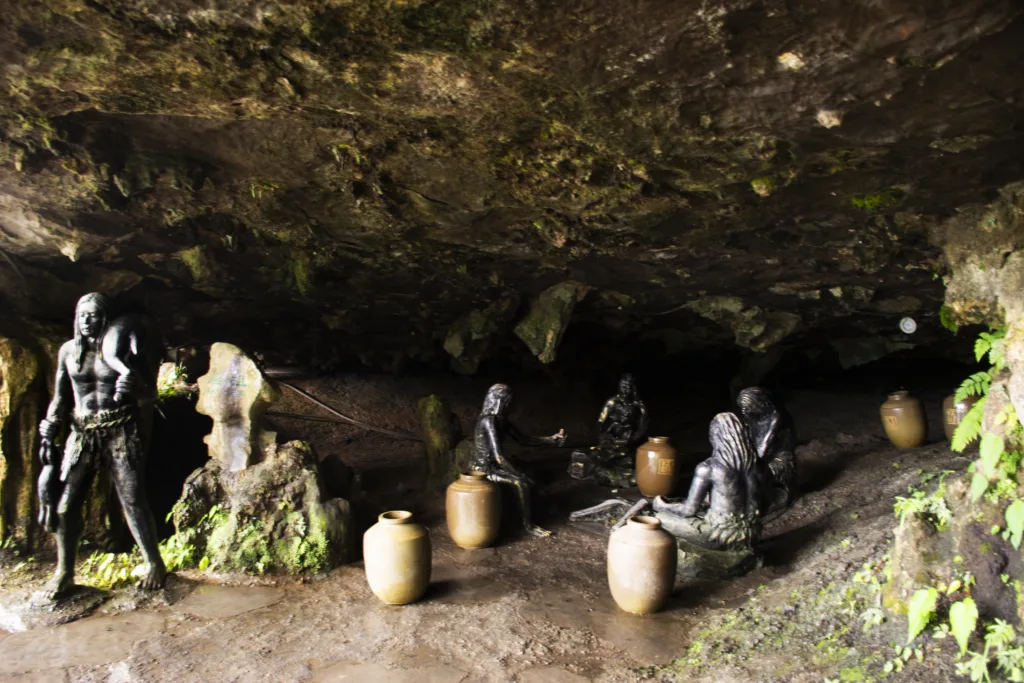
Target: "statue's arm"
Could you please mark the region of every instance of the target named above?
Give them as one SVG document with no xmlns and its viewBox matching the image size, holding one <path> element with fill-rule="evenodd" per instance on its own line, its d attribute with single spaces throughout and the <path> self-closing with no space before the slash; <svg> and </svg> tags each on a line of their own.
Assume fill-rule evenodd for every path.
<svg viewBox="0 0 1024 683">
<path fill-rule="evenodd" d="M 639 404 L 640 410 L 640 418 L 637 430 L 633 436 L 634 439 L 638 439 L 644 436 L 647 432 L 650 420 L 650 416 L 644 403 L 640 400 Z"/>
<path fill-rule="evenodd" d="M 564 443 L 565 439 L 564 429 L 549 437 L 534 437 L 526 434 L 519 429 L 510 421 L 506 421 L 509 434 L 512 438 L 522 445 L 531 447 L 552 446 L 560 446 Z"/>
<path fill-rule="evenodd" d="M 490 455 L 499 467 L 506 472 L 516 477 L 523 477 L 523 473 L 518 468 L 502 451 L 501 440 L 498 434 L 493 416 L 480 418 L 482 424 L 486 447 Z"/>
<path fill-rule="evenodd" d="M 70 352 L 68 345 L 63 345 L 59 351 L 53 398 L 48 407 L 45 419 L 40 422 L 40 435 L 48 441 L 52 441 L 56 438 L 59 426 L 70 411 L 73 401 L 73 390 L 67 364 L 68 356 Z"/>
<path fill-rule="evenodd" d="M 615 398 L 609 398 L 604 405 L 597 421 L 599 432 L 605 423 L 611 410 L 615 404 Z"/>
<path fill-rule="evenodd" d="M 695 516 L 698 512 L 702 503 L 712 488 L 712 469 L 707 460 L 697 466 L 686 501 L 684 502 L 683 511 L 684 516 Z"/>
</svg>

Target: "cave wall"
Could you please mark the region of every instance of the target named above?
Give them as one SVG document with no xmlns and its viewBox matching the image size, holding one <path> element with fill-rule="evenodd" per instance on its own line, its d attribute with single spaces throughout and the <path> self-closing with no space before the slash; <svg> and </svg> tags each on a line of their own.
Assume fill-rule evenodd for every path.
<svg viewBox="0 0 1024 683">
<path fill-rule="evenodd" d="M 450 3 L 226 0 L 201 9 L 188 2 L 63 1 L 43 4 L 16 0 L 0 22 L 0 49 L 8 66 L 0 77 L 0 291 L 6 308 L 46 324 L 61 325 L 81 292 L 98 289 L 117 295 L 122 304 L 161 312 L 162 330 L 172 344 L 257 340 L 277 359 L 337 368 L 352 360 L 384 369 L 412 360 L 448 364 L 444 343 L 460 318 L 506 299 L 489 354 L 530 358 L 527 347 L 511 333 L 546 288 L 569 281 L 589 288 L 571 315 L 621 336 L 656 333 L 689 350 L 730 343 L 761 352 L 776 345 L 868 336 L 899 344 L 898 319 L 911 313 L 920 325 L 915 345 L 943 339 L 936 311 L 942 299 L 940 251 L 928 241 L 929 228 L 963 204 L 990 199 L 996 188 L 1021 177 L 1020 74 L 1021 6 L 1010 0 L 899 2 L 799 1 L 501 3 L 485 0 Z"/>
</svg>

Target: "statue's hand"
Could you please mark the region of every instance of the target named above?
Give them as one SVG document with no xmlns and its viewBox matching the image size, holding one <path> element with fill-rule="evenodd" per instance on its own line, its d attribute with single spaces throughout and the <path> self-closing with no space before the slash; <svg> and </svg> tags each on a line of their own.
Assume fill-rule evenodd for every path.
<svg viewBox="0 0 1024 683">
<path fill-rule="evenodd" d="M 126 375 L 122 375 L 115 381 L 115 391 L 113 399 L 116 404 L 126 403 L 134 388 L 134 384 L 131 377 Z"/>
<path fill-rule="evenodd" d="M 45 441 L 51 443 L 55 441 L 58 435 L 59 428 L 58 424 L 47 419 L 40 420 L 39 429 L 40 437 Z"/>
<path fill-rule="evenodd" d="M 39 448 L 39 457 L 42 465 L 45 467 L 52 465 L 52 443 L 44 437 Z"/>
<path fill-rule="evenodd" d="M 564 444 L 567 438 L 566 434 L 564 429 L 560 429 L 559 432 L 552 436 L 551 438 L 555 446 L 560 447 Z"/>
</svg>

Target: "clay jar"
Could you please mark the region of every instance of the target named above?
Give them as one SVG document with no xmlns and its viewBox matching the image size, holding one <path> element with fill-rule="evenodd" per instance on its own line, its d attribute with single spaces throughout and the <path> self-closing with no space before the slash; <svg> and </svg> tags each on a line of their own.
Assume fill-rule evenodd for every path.
<svg viewBox="0 0 1024 683">
<path fill-rule="evenodd" d="M 677 561 L 677 548 L 674 538 L 661 528 L 661 522 L 654 517 L 637 516 L 630 519 L 625 526 L 613 532 L 609 540 L 607 564 L 609 588 L 615 601 L 622 610 L 636 614 L 646 614 L 655 612 L 661 608 L 673 590 Z"/>
<path fill-rule="evenodd" d="M 651 437 L 648 441 L 639 447 L 636 453 L 636 475 L 637 485 L 643 496 L 650 497 L 659 495 L 667 496 L 672 492 L 675 482 L 676 451 L 669 443 L 668 437 Z"/>
<path fill-rule="evenodd" d="M 470 549 L 489 547 L 497 537 L 500 524 L 501 504 L 500 491 L 497 485 L 487 480 L 485 474 L 478 472 L 463 474 L 447 488 L 446 499 L 447 526 L 452 540 L 460 547 Z"/>
<path fill-rule="evenodd" d="M 886 434 L 892 443 L 899 448 L 915 448 L 920 446 L 924 443 L 926 436 L 926 424 L 923 409 L 919 400 L 911 395 L 906 391 L 898 391 L 889 395 L 888 399 L 882 406 L 880 411 L 883 424 Z"/>
<path fill-rule="evenodd" d="M 978 396 L 969 396 L 958 402 L 955 401 L 955 394 L 951 394 L 943 401 L 943 416 L 944 428 L 947 439 L 952 441 L 956 429 L 967 413 L 974 405 L 978 401 Z"/>
<path fill-rule="evenodd" d="M 380 515 L 377 523 L 364 534 L 363 541 L 364 566 L 368 583 L 373 593 L 385 603 L 399 605 L 411 603 L 423 596 L 429 583 L 431 572 L 431 546 L 428 530 L 413 521 L 411 512 L 403 511 L 389 511 Z"/>
</svg>

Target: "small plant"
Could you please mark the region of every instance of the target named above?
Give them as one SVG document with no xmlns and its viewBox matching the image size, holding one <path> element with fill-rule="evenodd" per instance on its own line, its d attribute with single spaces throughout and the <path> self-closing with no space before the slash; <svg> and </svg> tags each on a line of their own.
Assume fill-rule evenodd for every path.
<svg viewBox="0 0 1024 683">
<path fill-rule="evenodd" d="M 969 597 L 964 600 L 954 604 L 950 607 L 949 614 L 950 630 L 960 646 L 960 653 L 961 657 L 966 651 L 969 638 L 976 628 L 978 617 L 977 607 L 973 599 Z"/>
<path fill-rule="evenodd" d="M 136 549 L 131 552 L 118 554 L 112 553 L 94 552 L 83 562 L 78 572 L 80 580 L 84 584 L 103 590 L 108 590 L 129 584 L 141 568 L 142 564 L 142 558 Z"/>
<path fill-rule="evenodd" d="M 928 587 L 916 591 L 908 603 L 908 636 L 907 641 L 908 645 L 924 630 L 935 615 L 939 596 L 937 589 L 933 587 Z"/>
<path fill-rule="evenodd" d="M 990 683 L 991 679 L 990 667 L 994 664 L 996 668 L 1007 680 L 1018 683 L 1024 683 L 1024 648 L 1017 641 L 1017 636 L 1013 626 L 1003 620 L 997 619 L 987 626 L 982 653 L 969 652 L 967 661 L 957 663 L 957 673 L 969 677 L 972 682 L 977 683 L 983 682 Z"/>
</svg>

